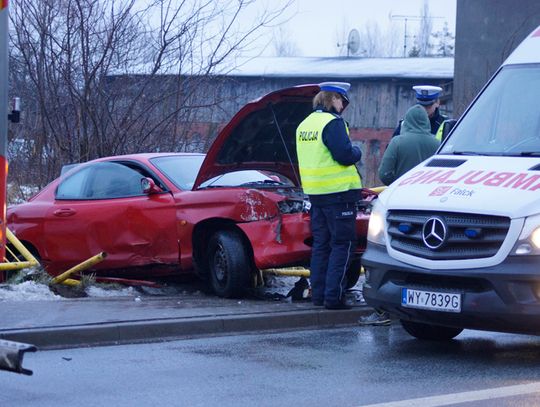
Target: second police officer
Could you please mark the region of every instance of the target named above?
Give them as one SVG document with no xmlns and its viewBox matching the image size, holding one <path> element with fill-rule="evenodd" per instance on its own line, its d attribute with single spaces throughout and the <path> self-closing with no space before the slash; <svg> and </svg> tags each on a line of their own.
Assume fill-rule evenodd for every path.
<svg viewBox="0 0 540 407">
<path fill-rule="evenodd" d="M 439 142 L 442 141 L 443 123 L 448 117 L 440 113 L 440 93 L 443 91 L 441 87 L 429 85 L 418 85 L 411 88 L 415 91 L 416 103 L 423 106 L 427 113 L 430 121 L 431 129 L 431 134 L 433 134 Z M 392 136 L 393 137 L 399 135 L 401 132 L 401 125 L 403 121 L 401 119 Z"/>
</svg>

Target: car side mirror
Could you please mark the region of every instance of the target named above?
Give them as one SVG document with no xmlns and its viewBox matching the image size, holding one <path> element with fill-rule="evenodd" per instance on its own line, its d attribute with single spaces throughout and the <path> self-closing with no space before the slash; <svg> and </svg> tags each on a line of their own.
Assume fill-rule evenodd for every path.
<svg viewBox="0 0 540 407">
<path fill-rule="evenodd" d="M 141 185 L 143 193 L 149 195 L 158 193 L 162 192 L 162 189 L 158 186 L 157 186 L 152 178 L 146 177 L 141 179 Z"/>
<path fill-rule="evenodd" d="M 447 137 L 457 122 L 457 120 L 455 119 L 448 119 L 443 122 L 443 126 L 442 137 L 441 141 L 444 141 Z"/>
</svg>

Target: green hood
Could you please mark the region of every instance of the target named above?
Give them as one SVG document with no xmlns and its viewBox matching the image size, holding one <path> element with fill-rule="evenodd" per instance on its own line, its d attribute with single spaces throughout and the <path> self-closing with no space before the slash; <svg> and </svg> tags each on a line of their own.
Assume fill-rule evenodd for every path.
<svg viewBox="0 0 540 407">
<path fill-rule="evenodd" d="M 430 123 L 429 118 L 426 111 L 422 106 L 418 105 L 413 105 L 407 112 L 403 121 L 401 134 L 411 133 L 420 134 L 431 134 L 431 127 Z"/>
</svg>

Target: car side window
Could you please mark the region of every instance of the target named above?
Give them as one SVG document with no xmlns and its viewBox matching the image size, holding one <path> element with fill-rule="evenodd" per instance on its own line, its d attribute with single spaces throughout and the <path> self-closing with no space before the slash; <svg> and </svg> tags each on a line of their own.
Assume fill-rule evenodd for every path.
<svg viewBox="0 0 540 407">
<path fill-rule="evenodd" d="M 142 175 L 137 171 L 121 164 L 110 162 L 100 162 L 86 167 L 65 179 L 60 184 L 57 189 L 56 195 L 56 199 L 85 199 L 89 200 L 98 199 L 106 199 L 144 195 L 141 185 L 141 181 Z"/>
<path fill-rule="evenodd" d="M 84 188 L 86 184 L 92 169 L 91 167 L 86 167 L 81 170 L 70 176 L 62 181 L 57 188 L 56 195 L 56 199 L 62 200 L 63 199 L 86 199 L 84 196 Z"/>
</svg>

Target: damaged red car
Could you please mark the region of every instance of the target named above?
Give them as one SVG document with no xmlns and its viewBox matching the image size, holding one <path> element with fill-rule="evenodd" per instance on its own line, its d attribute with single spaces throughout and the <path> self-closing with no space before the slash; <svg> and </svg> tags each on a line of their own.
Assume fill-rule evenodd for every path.
<svg viewBox="0 0 540 407">
<path fill-rule="evenodd" d="M 208 279 L 214 292 L 219 296 L 234 297 L 243 295 L 247 289 L 262 281 L 261 270 L 291 266 L 309 266 L 311 243 L 309 216 L 310 203 L 300 187 L 295 146 L 295 127 L 310 113 L 312 97 L 319 91 L 318 85 L 306 85 L 276 91 L 244 106 L 220 133 L 207 154 L 167 153 L 150 153 L 100 158 L 71 168 L 27 202 L 8 208 L 8 227 L 40 260 L 50 274 L 55 275 L 100 252 L 107 252 L 107 258 L 92 269 L 97 275 L 121 277 L 153 277 L 195 272 Z M 360 209 L 357 218 L 358 246 L 348 274 L 349 287 L 357 282 L 360 271 L 359 259 L 364 250 L 369 215 Z"/>
</svg>

